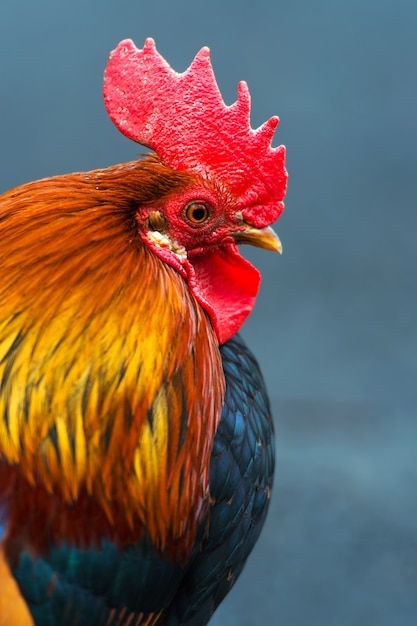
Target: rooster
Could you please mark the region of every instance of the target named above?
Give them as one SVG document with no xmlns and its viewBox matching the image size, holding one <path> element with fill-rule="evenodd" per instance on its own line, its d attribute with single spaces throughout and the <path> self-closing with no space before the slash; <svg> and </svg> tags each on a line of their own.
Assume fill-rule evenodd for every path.
<svg viewBox="0 0 417 626">
<path fill-rule="evenodd" d="M 267 512 L 274 466 L 273 428 L 267 394 L 257 363 L 237 333 L 253 307 L 261 279 L 257 270 L 238 253 L 238 243 L 281 251 L 280 241 L 270 226 L 282 212 L 287 178 L 284 147 L 270 147 L 279 118 L 273 117 L 257 130 L 250 129 L 250 97 L 246 83 L 239 83 L 238 100 L 229 107 L 224 104 L 213 73 L 207 47 L 201 50 L 185 73 L 175 73 L 148 38 L 142 50 L 126 39 L 111 53 L 105 74 L 104 97 L 108 114 L 122 133 L 153 151 L 141 159 L 103 169 L 48 178 L 12 189 L 0 197 L 1 276 L 0 294 L 0 626 L 62 626 L 205 625 L 239 575 L 259 535 Z"/>
</svg>

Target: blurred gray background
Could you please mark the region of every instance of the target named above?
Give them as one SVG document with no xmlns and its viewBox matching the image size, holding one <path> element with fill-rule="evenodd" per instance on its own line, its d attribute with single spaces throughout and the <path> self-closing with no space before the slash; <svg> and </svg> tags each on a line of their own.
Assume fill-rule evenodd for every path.
<svg viewBox="0 0 417 626">
<path fill-rule="evenodd" d="M 211 46 L 213 64 L 226 103 L 235 101 L 237 81 L 247 79 L 253 98 L 252 126 L 256 127 L 276 112 L 282 118 L 275 141 L 287 144 L 290 178 L 286 210 L 276 227 L 285 247 L 283 257 L 247 250 L 247 255 L 261 269 L 264 279 L 258 304 L 243 333 L 262 365 L 273 403 L 277 434 L 277 472 L 270 514 L 261 539 L 238 584 L 213 619 L 213 626 L 255 626 L 259 624 L 291 626 L 414 626 L 417 622 L 417 349 L 416 341 L 417 165 L 417 2 L 413 0 L 296 0 L 288 1 L 210 0 L 16 0 L 0 3 L 0 191 L 39 177 L 106 166 L 134 158 L 141 148 L 119 135 L 106 116 L 101 97 L 102 75 L 109 51 L 123 38 L 132 37 L 140 48 L 146 36 L 154 36 L 159 50 L 178 71 L 184 71 L 201 45 Z"/>
</svg>

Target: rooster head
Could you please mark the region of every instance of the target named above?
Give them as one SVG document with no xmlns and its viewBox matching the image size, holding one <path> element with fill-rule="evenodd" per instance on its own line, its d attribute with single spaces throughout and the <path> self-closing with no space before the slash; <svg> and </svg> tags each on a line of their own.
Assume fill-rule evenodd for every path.
<svg viewBox="0 0 417 626">
<path fill-rule="evenodd" d="M 237 101 L 229 107 L 225 105 L 215 79 L 207 47 L 199 51 L 190 67 L 182 74 L 176 73 L 156 50 L 153 40 L 147 39 L 142 50 L 137 49 L 131 40 L 122 41 L 111 54 L 105 73 L 104 96 L 108 114 L 120 131 L 131 139 L 154 150 L 161 164 L 172 171 L 181 173 L 181 185 L 178 191 L 165 195 L 160 202 L 137 207 L 138 233 L 156 255 L 183 275 L 196 299 L 208 312 L 220 343 L 224 343 L 237 332 L 253 308 L 260 282 L 260 273 L 240 255 L 236 244 L 245 243 L 281 252 L 280 241 L 270 226 L 283 212 L 287 178 L 284 147 L 271 148 L 271 142 L 279 119 L 273 116 L 256 131 L 250 127 L 250 97 L 246 82 L 239 83 Z"/>
</svg>

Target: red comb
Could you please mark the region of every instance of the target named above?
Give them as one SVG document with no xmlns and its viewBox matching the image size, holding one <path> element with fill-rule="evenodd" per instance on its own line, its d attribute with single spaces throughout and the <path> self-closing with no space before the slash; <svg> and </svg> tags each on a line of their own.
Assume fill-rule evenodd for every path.
<svg viewBox="0 0 417 626">
<path fill-rule="evenodd" d="M 273 116 L 256 131 L 250 127 L 250 94 L 245 81 L 238 84 L 238 100 L 230 106 L 226 106 L 219 91 L 210 61 L 208 48 L 201 49 L 188 69 L 182 74 L 176 73 L 158 52 L 152 39 L 147 39 L 142 50 L 137 49 L 131 40 L 122 41 L 110 55 L 105 74 L 104 97 L 108 114 L 119 130 L 129 138 L 154 150 L 165 164 L 174 169 L 191 171 L 214 178 L 221 183 L 233 194 L 245 219 L 257 227 L 269 225 L 278 218 L 284 207 L 283 200 L 286 188 L 285 147 L 271 148 L 271 142 L 279 119 Z"/>
</svg>

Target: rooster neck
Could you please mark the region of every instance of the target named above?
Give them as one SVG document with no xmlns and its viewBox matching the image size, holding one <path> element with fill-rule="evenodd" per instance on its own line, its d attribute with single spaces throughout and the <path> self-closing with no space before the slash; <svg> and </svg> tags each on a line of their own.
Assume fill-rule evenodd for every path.
<svg viewBox="0 0 417 626">
<path fill-rule="evenodd" d="M 115 190 L 109 186 L 101 193 L 93 183 L 87 185 L 85 175 L 74 175 L 28 185 L 3 196 L 0 207 L 4 217 L 1 236 L 8 241 L 8 251 L 1 261 L 2 268 L 0 336 L 2 393 L 0 411 L 6 418 L 0 422 L 0 452 L 3 462 L 0 496 L 6 492 L 11 521 L 10 542 L 23 518 L 32 544 L 40 546 L 51 537 L 85 542 L 104 530 L 122 543 L 132 541 L 146 530 L 155 546 L 162 551 L 179 551 L 183 556 L 190 551 L 207 496 L 209 456 L 222 405 L 224 381 L 216 337 L 202 308 L 197 304 L 182 277 L 148 251 L 134 231 L 131 212 L 114 204 Z M 93 505 L 98 525 L 80 529 L 82 513 Z M 22 511 L 21 502 L 30 503 L 32 509 Z"/>
</svg>

